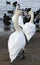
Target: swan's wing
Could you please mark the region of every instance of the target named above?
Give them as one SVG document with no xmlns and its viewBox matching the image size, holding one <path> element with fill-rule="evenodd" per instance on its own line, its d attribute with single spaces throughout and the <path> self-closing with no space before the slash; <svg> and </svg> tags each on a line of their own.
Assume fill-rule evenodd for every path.
<svg viewBox="0 0 40 65">
<path fill-rule="evenodd" d="M 36 29 L 35 25 L 32 23 L 26 23 L 23 27 L 23 31 L 26 36 L 28 41 L 30 40 L 35 33 Z"/>
<path fill-rule="evenodd" d="M 15 19 L 16 15 L 15 17 L 15 13 L 12 17 L 12 21 L 14 24 Z"/>
<path fill-rule="evenodd" d="M 19 24 L 22 28 L 23 26 L 23 20 L 22 16 L 19 16 L 18 21 Z"/>
</svg>

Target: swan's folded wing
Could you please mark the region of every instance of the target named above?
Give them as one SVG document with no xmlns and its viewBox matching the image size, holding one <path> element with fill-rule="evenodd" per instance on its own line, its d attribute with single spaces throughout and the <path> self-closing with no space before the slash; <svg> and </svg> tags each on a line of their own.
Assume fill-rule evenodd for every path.
<svg viewBox="0 0 40 65">
<path fill-rule="evenodd" d="M 23 31 L 26 36 L 28 41 L 30 40 L 35 33 L 36 29 L 35 25 L 33 24 L 28 23 L 23 26 Z"/>
<path fill-rule="evenodd" d="M 18 21 L 19 24 L 22 28 L 23 26 L 23 20 L 22 16 L 19 16 Z"/>
</svg>

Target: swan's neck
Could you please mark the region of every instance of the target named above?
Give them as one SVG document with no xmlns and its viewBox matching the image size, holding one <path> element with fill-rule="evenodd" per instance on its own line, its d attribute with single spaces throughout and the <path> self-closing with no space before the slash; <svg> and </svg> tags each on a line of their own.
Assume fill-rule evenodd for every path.
<svg viewBox="0 0 40 65">
<path fill-rule="evenodd" d="M 30 14 L 31 18 L 29 22 L 33 23 L 34 17 L 34 12 L 33 14 L 32 10 Z"/>
<path fill-rule="evenodd" d="M 18 20 L 19 15 L 17 14 L 15 14 L 14 26 L 16 31 L 21 31 L 22 30 L 19 25 Z"/>
</svg>

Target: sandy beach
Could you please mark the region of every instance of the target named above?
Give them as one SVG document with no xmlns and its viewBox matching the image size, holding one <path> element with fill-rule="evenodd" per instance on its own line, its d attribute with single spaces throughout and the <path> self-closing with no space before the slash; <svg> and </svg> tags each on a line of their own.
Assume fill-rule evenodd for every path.
<svg viewBox="0 0 40 65">
<path fill-rule="evenodd" d="M 7 44 L 9 36 L 13 31 L 4 31 L 4 33 L 2 32 L 0 32 L 0 65 L 40 65 L 40 32 L 36 32 L 36 33 L 33 37 L 27 44 L 25 51 L 25 59 L 23 60 L 20 58 L 16 58 L 12 64 L 10 61 L 8 51 L 8 42 Z"/>
</svg>

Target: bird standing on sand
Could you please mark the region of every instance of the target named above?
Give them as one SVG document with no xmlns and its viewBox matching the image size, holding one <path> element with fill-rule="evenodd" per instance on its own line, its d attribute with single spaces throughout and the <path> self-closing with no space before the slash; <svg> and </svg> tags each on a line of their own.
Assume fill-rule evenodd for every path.
<svg viewBox="0 0 40 65">
<path fill-rule="evenodd" d="M 21 10 L 16 10 L 14 16 L 12 18 L 13 23 L 14 21 L 14 26 L 16 31 L 11 34 L 8 41 L 8 46 L 9 56 L 11 60 L 12 63 L 13 61 L 18 55 L 21 50 L 23 50 L 23 59 L 24 57 L 24 50 L 26 42 L 25 37 L 23 33 L 23 31 L 20 27 L 18 23 L 18 18 L 21 13 Z"/>
<path fill-rule="evenodd" d="M 23 28 L 23 31 L 26 36 L 28 42 L 31 38 L 32 38 L 36 31 L 36 27 L 33 21 L 34 19 L 34 14 L 32 10 L 31 9 L 32 8 L 27 9 L 28 16 L 29 14 L 31 17 L 30 21 L 24 24 L 23 23 L 22 17 L 19 17 L 19 21 L 18 21 L 20 26 Z M 21 20 L 21 21 L 20 22 L 20 20 Z"/>
</svg>

